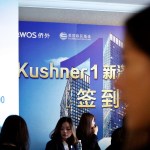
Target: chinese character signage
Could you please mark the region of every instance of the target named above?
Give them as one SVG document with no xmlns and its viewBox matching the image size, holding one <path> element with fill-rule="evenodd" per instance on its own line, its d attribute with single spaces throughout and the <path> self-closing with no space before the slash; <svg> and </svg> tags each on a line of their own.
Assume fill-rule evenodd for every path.
<svg viewBox="0 0 150 150">
<path fill-rule="evenodd" d="M 26 22 L 20 21 L 19 26 L 19 79 L 20 115 L 24 117 L 28 124 L 31 135 L 31 149 L 44 149 L 45 145 L 49 138 L 49 134 L 54 128 L 59 118 L 65 116 L 70 116 L 77 128 L 82 113 L 89 112 L 94 114 L 99 130 L 98 138 L 100 140 L 106 137 L 110 137 L 113 130 L 121 125 L 121 121 L 123 116 L 124 105 L 119 101 L 119 90 L 114 87 L 114 83 L 123 70 L 123 65 L 121 59 L 121 55 L 123 47 L 123 27 L 113 26 L 88 25 L 80 24 L 51 23 L 37 22 Z M 42 141 L 39 144 L 38 141 Z"/>
</svg>

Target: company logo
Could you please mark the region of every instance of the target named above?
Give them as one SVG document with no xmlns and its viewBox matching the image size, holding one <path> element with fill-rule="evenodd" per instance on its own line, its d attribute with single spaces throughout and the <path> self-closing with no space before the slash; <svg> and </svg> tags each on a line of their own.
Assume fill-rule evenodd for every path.
<svg viewBox="0 0 150 150">
<path fill-rule="evenodd" d="M 60 35 L 59 35 L 61 40 L 66 40 L 68 36 L 67 37 L 67 33 L 63 32 L 61 32 Z"/>
<path fill-rule="evenodd" d="M 19 32 L 19 38 L 37 38 L 36 32 Z"/>
<path fill-rule="evenodd" d="M 89 34 L 75 33 L 71 33 L 61 32 L 59 35 L 61 40 L 91 40 L 91 35 Z"/>
<path fill-rule="evenodd" d="M 35 38 L 40 39 L 50 39 L 50 33 L 46 32 L 37 32 L 39 33 L 35 32 L 19 32 L 19 38 L 29 38 L 30 39 L 34 38 L 35 40 Z"/>
</svg>

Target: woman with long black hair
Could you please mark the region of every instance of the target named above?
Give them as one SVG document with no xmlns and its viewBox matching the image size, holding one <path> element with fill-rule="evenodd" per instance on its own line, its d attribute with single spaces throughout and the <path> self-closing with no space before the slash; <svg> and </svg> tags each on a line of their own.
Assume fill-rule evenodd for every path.
<svg viewBox="0 0 150 150">
<path fill-rule="evenodd" d="M 94 115 L 90 113 L 83 113 L 80 119 L 79 126 L 78 124 L 77 131 L 77 136 L 78 140 L 81 140 L 82 144 L 82 150 L 100 150 L 100 148 L 97 141 L 98 126 L 96 126 L 95 121 Z"/>
<path fill-rule="evenodd" d="M 51 136 L 51 140 L 47 143 L 46 148 L 45 150 L 75 150 L 77 149 L 76 144 L 77 144 L 77 140 L 75 132 L 75 129 L 73 125 L 72 119 L 69 117 L 63 117 L 61 118 L 60 118 Z"/>
</svg>

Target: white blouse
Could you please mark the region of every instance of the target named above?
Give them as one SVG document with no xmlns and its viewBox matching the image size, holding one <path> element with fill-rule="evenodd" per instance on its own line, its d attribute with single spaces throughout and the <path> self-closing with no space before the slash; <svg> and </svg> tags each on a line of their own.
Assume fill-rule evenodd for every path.
<svg viewBox="0 0 150 150">
<path fill-rule="evenodd" d="M 69 150 L 69 148 L 68 144 L 64 141 L 63 140 L 63 145 L 65 150 Z"/>
</svg>

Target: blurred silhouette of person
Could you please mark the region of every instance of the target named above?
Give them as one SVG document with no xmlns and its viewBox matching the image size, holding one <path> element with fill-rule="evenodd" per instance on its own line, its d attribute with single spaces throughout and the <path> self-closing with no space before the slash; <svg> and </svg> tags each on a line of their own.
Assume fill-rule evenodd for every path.
<svg viewBox="0 0 150 150">
<path fill-rule="evenodd" d="M 0 138 L 0 150 L 28 150 L 29 148 L 29 135 L 27 125 L 24 119 L 21 117 L 17 115 L 12 115 L 8 116 L 4 122 L 4 123 L 1 129 Z"/>
<path fill-rule="evenodd" d="M 111 145 L 105 150 L 121 150 L 123 148 L 125 139 L 126 138 L 126 134 L 125 121 L 125 117 L 123 117 L 122 123 L 122 127 L 115 129 L 112 134 L 111 139 Z"/>
<path fill-rule="evenodd" d="M 77 131 L 77 136 L 78 140 L 81 140 L 82 144 L 82 150 L 100 150 L 100 148 L 97 141 L 98 126 L 96 126 L 95 121 L 94 115 L 90 113 L 83 113 L 80 119 L 79 126 L 78 124 Z"/>
<path fill-rule="evenodd" d="M 121 99 L 127 104 L 126 115 L 126 123 L 127 133 L 123 149 L 126 150 L 150 150 L 150 6 L 135 14 L 125 22 L 125 36 L 123 56 L 124 68 L 123 72 L 117 80 L 115 85 L 121 92 Z"/>
<path fill-rule="evenodd" d="M 77 150 L 77 140 L 75 132 L 75 129 L 73 125 L 72 119 L 69 117 L 64 117 L 60 118 L 51 136 L 51 140 L 46 144 L 46 149 L 44 150 Z"/>
</svg>

